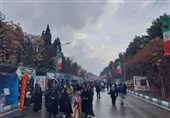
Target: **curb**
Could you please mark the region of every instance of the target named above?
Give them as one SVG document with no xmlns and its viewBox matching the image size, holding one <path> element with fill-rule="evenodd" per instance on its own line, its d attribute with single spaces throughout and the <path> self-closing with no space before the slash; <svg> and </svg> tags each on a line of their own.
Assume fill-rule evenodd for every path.
<svg viewBox="0 0 170 118">
<path fill-rule="evenodd" d="M 164 107 L 169 110 L 170 110 L 170 102 L 168 102 L 158 99 L 148 96 L 141 94 L 138 93 L 133 91 L 127 90 L 128 93 L 138 97 L 147 101 L 155 104 L 164 108 Z"/>
<path fill-rule="evenodd" d="M 0 116 L 7 112 L 9 112 L 13 110 L 15 110 L 19 108 L 20 103 L 16 104 L 18 103 L 10 105 L 5 106 L 2 112 L 0 112 Z M 42 98 L 43 102 L 45 99 L 45 97 L 43 95 Z M 32 103 L 31 105 L 33 105 Z"/>
<path fill-rule="evenodd" d="M 0 111 L 0 115 L 6 112 L 17 109 L 19 106 L 19 102 L 18 104 L 14 104 L 5 106 L 3 111 L 1 113 Z"/>
</svg>

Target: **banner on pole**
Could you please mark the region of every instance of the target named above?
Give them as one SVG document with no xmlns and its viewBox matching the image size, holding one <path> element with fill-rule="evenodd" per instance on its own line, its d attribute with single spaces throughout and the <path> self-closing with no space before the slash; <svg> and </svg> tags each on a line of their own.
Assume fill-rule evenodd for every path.
<svg viewBox="0 0 170 118">
<path fill-rule="evenodd" d="M 170 56 L 170 18 L 168 17 L 164 18 L 162 18 L 162 29 L 163 33 L 164 45 L 164 55 L 166 56 Z"/>
<path fill-rule="evenodd" d="M 24 76 L 24 75 L 26 71 L 29 72 L 28 78 L 30 79 L 31 77 L 35 78 L 36 74 L 36 73 L 35 69 L 31 68 L 23 67 L 24 66 L 19 66 L 16 72 L 18 76 L 18 78 L 19 76 L 21 80 L 22 76 Z"/>
<path fill-rule="evenodd" d="M 62 52 L 58 52 L 57 58 L 58 56 L 58 62 L 57 66 L 58 68 L 56 69 L 61 70 L 62 70 Z"/>
<path fill-rule="evenodd" d="M 121 66 L 120 62 L 117 62 L 117 73 L 120 74 L 121 74 Z"/>
<path fill-rule="evenodd" d="M 21 81 L 21 85 L 20 98 L 20 104 L 19 111 L 21 112 L 22 111 L 24 106 L 25 96 L 27 84 L 28 77 L 29 75 L 28 71 L 26 71 Z"/>
</svg>

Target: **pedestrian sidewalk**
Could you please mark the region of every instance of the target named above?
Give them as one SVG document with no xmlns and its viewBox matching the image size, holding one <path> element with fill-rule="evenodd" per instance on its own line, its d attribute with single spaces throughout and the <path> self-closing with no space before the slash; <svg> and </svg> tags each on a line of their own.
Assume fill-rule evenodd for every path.
<svg viewBox="0 0 170 118">
<path fill-rule="evenodd" d="M 170 110 L 170 101 L 169 103 L 168 99 L 163 98 L 159 96 L 154 95 L 146 91 L 141 91 L 131 90 L 127 90 L 127 94 L 128 93 L 132 95 L 136 96 L 146 101 L 154 104 L 161 107 L 166 109 L 169 110 Z"/>
</svg>

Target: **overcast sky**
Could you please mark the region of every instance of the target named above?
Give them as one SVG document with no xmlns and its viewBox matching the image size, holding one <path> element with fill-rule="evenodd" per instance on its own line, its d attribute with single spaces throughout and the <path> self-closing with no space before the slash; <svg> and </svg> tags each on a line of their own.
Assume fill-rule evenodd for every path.
<svg viewBox="0 0 170 118">
<path fill-rule="evenodd" d="M 107 0 L 43 0 L 0 0 L 1 4 L 0 6 L 2 11 L 6 16 L 6 21 L 11 21 L 11 20 L 15 23 L 19 23 L 23 29 L 23 31 L 31 34 L 35 34 L 39 35 L 43 32 L 41 31 L 46 29 L 47 24 L 49 24 L 51 29 L 52 39 L 53 41 L 58 36 L 61 40 L 62 45 L 63 44 L 71 41 L 71 45 L 63 46 L 63 52 L 65 56 L 70 57 L 88 71 L 98 75 L 103 69 L 103 68 L 107 66 L 110 61 L 114 61 L 118 56 L 117 56 L 119 52 L 124 52 L 126 49 L 130 41 L 132 41 L 135 35 L 139 35 L 140 36 L 146 34 L 146 29 L 151 25 L 151 21 L 156 18 L 165 13 L 169 14 L 170 10 L 170 2 L 167 0 Z"/>
</svg>

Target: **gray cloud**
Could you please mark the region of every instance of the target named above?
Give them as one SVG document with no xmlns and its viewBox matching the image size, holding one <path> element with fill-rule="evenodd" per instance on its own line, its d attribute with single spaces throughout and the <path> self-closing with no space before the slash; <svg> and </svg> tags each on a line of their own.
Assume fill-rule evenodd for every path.
<svg viewBox="0 0 170 118">
<path fill-rule="evenodd" d="M 29 3 L 31 2 L 26 3 L 22 2 L 12 3 L 8 2 L 4 2 L 3 5 L 3 11 L 6 15 L 8 19 L 9 20 L 13 20 L 20 23 L 25 27 L 29 28 L 28 31 L 31 32 L 37 32 L 38 30 L 42 31 L 41 27 L 47 24 L 51 24 L 53 28 L 54 27 L 58 28 L 63 27 L 70 27 L 73 29 L 80 29 L 87 24 L 93 23 L 97 21 L 103 12 L 103 8 L 105 4 L 106 3 L 91 3 L 75 2 L 77 3 L 71 2 L 47 2 Z M 35 26 L 37 26 L 36 28 L 35 30 Z"/>
<path fill-rule="evenodd" d="M 107 0 L 103 0 L 96 2 L 96 0 L 89 0 L 89 2 L 86 0 L 49 0 L 52 2 L 47 2 L 47 0 L 36 0 L 32 0 L 32 2 L 28 0 L 17 0 L 18 2 L 14 0 L 3 0 L 2 7 L 3 12 L 6 16 L 6 21 L 12 20 L 16 23 L 20 23 L 23 30 L 29 33 L 34 34 L 41 34 L 42 30 L 46 29 L 46 25 L 50 23 L 50 27 L 53 38 L 59 37 L 62 43 L 72 42 L 72 45 L 63 46 L 63 51 L 66 56 L 74 57 L 81 65 L 89 71 L 99 74 L 102 69 L 112 60 L 112 61 L 117 58 L 118 52 L 126 51 L 125 50 L 128 44 L 136 34 L 133 33 L 134 29 L 139 23 L 139 22 L 151 7 L 154 4 L 151 2 L 130 2 L 123 0 L 119 2 L 112 0 L 109 2 L 103 2 Z M 149 16 L 149 20 L 146 22 L 151 22 L 153 18 L 158 17 L 164 13 L 169 13 L 169 6 L 167 3 L 163 3 L 161 7 L 157 10 L 154 10 L 152 15 Z M 147 26 L 141 28 L 140 34 L 145 34 L 146 28 Z M 40 1 L 45 1 L 41 3 Z M 84 62 L 83 64 L 80 62 Z"/>
</svg>

